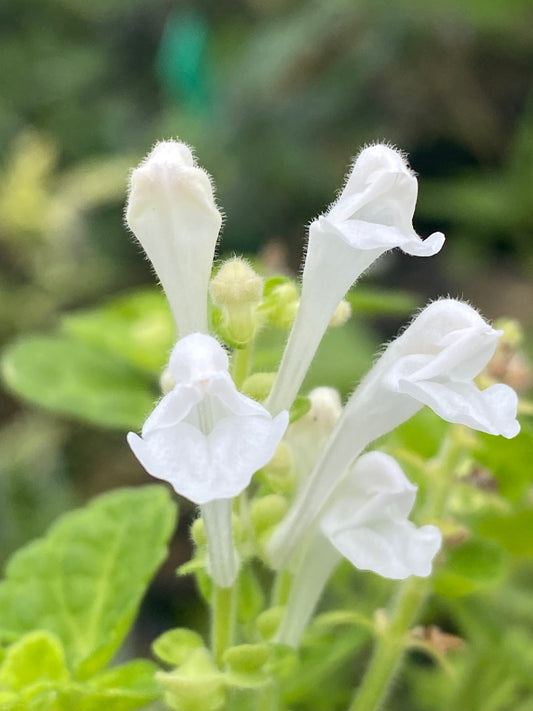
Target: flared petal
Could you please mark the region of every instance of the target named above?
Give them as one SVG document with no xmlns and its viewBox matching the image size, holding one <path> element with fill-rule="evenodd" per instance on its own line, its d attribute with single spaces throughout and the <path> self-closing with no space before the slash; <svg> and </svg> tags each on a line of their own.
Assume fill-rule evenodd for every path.
<svg viewBox="0 0 533 711">
<path fill-rule="evenodd" d="M 496 384 L 482 391 L 472 382 L 447 381 L 445 384 L 437 381 L 414 381 L 404 380 L 399 383 L 401 391 L 428 406 L 445 421 L 465 425 L 473 429 L 493 435 L 502 435 L 509 439 L 516 436 L 520 430 L 520 426 L 516 419 L 518 399 L 514 390 L 505 384 Z"/>
<path fill-rule="evenodd" d="M 134 453 L 144 467 L 151 475 L 169 482 L 178 493 L 197 504 L 204 504 L 213 500 L 231 498 L 238 495 L 249 484 L 253 474 L 270 460 L 286 428 L 288 417 L 287 413 L 282 413 L 275 418 L 251 416 L 246 418 L 231 416 L 220 420 L 211 432 L 206 434 L 187 422 L 181 422 L 172 426 L 153 430 L 142 439 L 133 433 L 128 433 L 128 442 Z"/>
<path fill-rule="evenodd" d="M 441 534 L 437 527 L 429 525 L 418 528 L 409 521 L 384 521 L 375 521 L 372 526 L 339 530 L 322 526 L 323 530 L 334 547 L 357 568 L 363 570 L 370 570 L 388 579 L 404 579 L 412 575 L 426 577 L 431 574 L 433 558 L 441 546 Z"/>
<path fill-rule="evenodd" d="M 128 441 L 135 455 L 151 475 L 169 482 L 179 494 L 200 505 L 219 499 L 231 498 L 239 494 L 249 483 L 254 473 L 271 459 L 288 425 L 288 413 L 284 411 L 274 418 L 262 405 L 238 392 L 228 372 L 228 359 L 222 346 L 210 335 L 194 333 L 178 341 L 170 357 L 170 370 L 176 381 L 174 388 L 161 400 L 145 423 L 141 438 L 130 432 Z"/>
</svg>

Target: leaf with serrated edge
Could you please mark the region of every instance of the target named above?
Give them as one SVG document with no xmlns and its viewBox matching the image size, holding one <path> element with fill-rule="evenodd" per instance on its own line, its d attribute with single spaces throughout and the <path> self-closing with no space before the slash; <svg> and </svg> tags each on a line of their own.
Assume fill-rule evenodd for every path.
<svg viewBox="0 0 533 711">
<path fill-rule="evenodd" d="M 112 658 L 128 632 L 148 583 L 166 554 L 166 545 L 175 527 L 176 509 L 166 489 L 159 485 L 122 489 L 99 497 L 85 508 L 66 514 L 53 526 L 45 537 L 29 544 L 15 554 L 8 564 L 5 581 L 0 584 L 0 637 L 11 641 L 34 629 L 45 629 L 57 635 L 62 643 L 73 672 L 80 678 L 86 678 L 97 672 Z"/>
</svg>

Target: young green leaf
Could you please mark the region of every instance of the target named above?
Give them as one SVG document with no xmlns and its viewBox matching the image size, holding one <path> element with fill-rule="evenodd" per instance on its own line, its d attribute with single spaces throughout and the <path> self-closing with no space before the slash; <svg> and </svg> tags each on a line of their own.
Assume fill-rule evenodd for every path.
<svg viewBox="0 0 533 711">
<path fill-rule="evenodd" d="M 493 587 L 500 582 L 506 571 L 508 558 L 506 551 L 496 544 L 481 538 L 476 538 L 448 551 L 445 564 L 436 574 L 434 582 L 435 592 L 440 595 L 453 598 L 471 594 L 477 591 Z"/>
<path fill-rule="evenodd" d="M 29 544 L 14 555 L 7 566 L 6 579 L 0 586 L 0 636 L 6 639 L 15 639 L 32 630 L 45 629 L 56 634 L 64 646 L 67 658 L 78 678 L 87 678 L 99 670 L 112 658 L 128 632 L 148 583 L 166 554 L 166 545 L 175 527 L 176 509 L 165 487 L 155 485 L 132 489 L 123 489 L 99 497 L 85 508 L 65 515 L 54 525 L 45 537 Z"/>
<path fill-rule="evenodd" d="M 60 682 L 68 680 L 69 676 L 65 660 L 64 651 L 60 641 L 54 634 L 46 631 L 35 631 L 25 635 L 8 649 L 6 656 L 0 668 L 0 685 L 14 691 L 38 682 Z"/>
</svg>

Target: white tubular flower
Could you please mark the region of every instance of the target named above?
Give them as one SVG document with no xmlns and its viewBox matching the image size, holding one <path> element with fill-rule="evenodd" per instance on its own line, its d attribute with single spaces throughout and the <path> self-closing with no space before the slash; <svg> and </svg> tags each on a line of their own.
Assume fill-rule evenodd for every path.
<svg viewBox="0 0 533 711">
<path fill-rule="evenodd" d="M 197 166 L 190 149 L 184 144 L 176 141 L 158 142 L 153 150 L 132 173 L 125 219 L 149 258 L 166 293 L 180 338 L 190 333 L 207 331 L 207 293 L 214 252 L 222 220 L 214 199 L 210 176 Z"/>
<path fill-rule="evenodd" d="M 498 383 L 481 392 L 472 379 L 482 370 L 494 353 L 501 331 L 493 330 L 471 306 L 455 300 L 447 299 L 434 302 L 427 306 L 403 333 L 391 343 L 346 404 L 343 414 L 312 472 L 305 482 L 288 514 L 270 542 L 270 554 L 276 567 L 283 567 L 321 512 L 324 502 L 328 499 L 349 465 L 370 443 L 410 418 L 424 405 L 428 405 L 442 418 L 452 423 L 462 424 L 490 434 L 500 434 L 508 438 L 514 437 L 521 429 L 516 419 L 517 395 L 510 387 Z"/>
<path fill-rule="evenodd" d="M 417 488 L 409 482 L 396 460 L 381 452 L 371 452 L 362 456 L 350 470 L 346 478 L 335 490 L 315 531 L 297 565 L 284 617 L 277 634 L 276 642 L 297 647 L 333 570 L 344 556 L 357 568 L 372 571 L 389 579 L 404 579 L 412 575 L 427 577 L 431 572 L 432 562 L 441 545 L 442 537 L 437 526 L 427 525 L 418 528 L 407 518 L 414 504 Z"/>
<path fill-rule="evenodd" d="M 327 212 L 310 224 L 308 245 L 302 280 L 302 294 L 298 313 L 267 406 L 272 413 L 290 407 L 297 393 L 318 346 L 337 306 L 350 287 L 369 266 L 386 251 L 398 247 L 408 254 L 418 256 L 432 256 L 440 250 L 444 242 L 444 235 L 437 232 L 422 241 L 414 231 L 412 221 L 417 197 L 417 180 L 401 153 L 385 145 L 375 145 L 364 149 L 355 161 L 344 188 L 338 199 Z"/>
<path fill-rule="evenodd" d="M 178 493 L 201 506 L 207 532 L 210 572 L 219 587 L 231 587 L 238 570 L 233 549 L 231 529 L 231 498 L 238 495 L 249 483 L 254 473 L 271 459 L 287 427 L 289 413 L 283 412 L 274 418 L 260 404 L 238 392 L 228 372 L 228 358 L 222 346 L 211 336 L 195 332 L 178 341 L 170 356 L 169 371 L 175 382 L 173 389 L 163 397 L 145 423 L 140 437 L 131 431 L 128 435 L 128 442 L 135 455 L 150 475 L 169 482 Z"/>
<path fill-rule="evenodd" d="M 268 462 L 273 455 L 287 427 L 288 415 L 285 411 L 273 419 L 262 405 L 238 392 L 228 372 L 228 358 L 222 346 L 212 337 L 204 334 L 192 334 L 177 342 L 170 358 L 169 369 L 176 382 L 174 388 L 163 397 L 143 426 L 142 438 L 132 432 L 128 433 L 128 442 L 135 455 L 151 475 L 169 482 L 179 494 L 198 504 L 235 497 L 248 485 L 254 473 Z"/>
<path fill-rule="evenodd" d="M 437 526 L 427 525 L 418 528 L 407 518 L 414 504 L 417 487 L 411 484 L 396 461 L 388 455 L 378 452 L 371 452 L 359 458 L 343 482 L 338 486 L 320 521 L 322 531 L 336 549 L 356 567 L 363 570 L 370 570 L 386 578 L 403 579 L 413 575 L 425 577 L 431 573 L 432 561 L 441 544 L 441 534 Z"/>
</svg>

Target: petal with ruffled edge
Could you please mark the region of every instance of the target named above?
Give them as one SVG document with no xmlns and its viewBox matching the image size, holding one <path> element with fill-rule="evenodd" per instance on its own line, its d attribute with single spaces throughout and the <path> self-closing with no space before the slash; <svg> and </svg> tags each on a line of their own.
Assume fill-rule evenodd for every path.
<svg viewBox="0 0 533 711">
<path fill-rule="evenodd" d="M 464 425 L 491 435 L 502 435 L 507 438 L 512 438 L 520 432 L 520 425 L 515 418 L 518 402 L 517 395 L 513 389 L 503 384 L 496 384 L 482 391 L 472 382 L 448 381 L 444 383 L 436 381 L 414 381 L 404 380 L 399 383 L 400 391 L 425 404 L 446 421 Z"/>
<path fill-rule="evenodd" d="M 432 256 L 440 251 L 445 241 L 444 235 L 439 232 L 435 232 L 423 240 L 412 230 L 406 233 L 402 232 L 397 226 L 371 222 L 360 219 L 353 219 L 340 222 L 336 222 L 326 215 L 317 219 L 319 231 L 324 235 L 337 235 L 353 248 L 366 251 L 375 250 L 383 251 L 395 248 L 399 248 L 406 253 L 415 256 Z"/>
<path fill-rule="evenodd" d="M 377 521 L 370 527 L 336 530 L 323 525 L 323 530 L 335 548 L 357 568 L 363 570 L 369 570 L 389 579 L 404 579 L 412 575 L 426 577 L 431 574 L 433 558 L 441 546 L 441 535 L 439 529 L 430 525 L 419 528 L 409 521 Z"/>
<path fill-rule="evenodd" d="M 399 465 L 391 456 L 378 452 L 371 452 L 362 456 L 351 469 L 347 477 L 338 487 L 320 522 L 322 531 L 339 552 L 360 569 L 371 570 L 387 578 L 402 579 L 411 575 L 426 576 L 430 574 L 432 561 L 441 544 L 441 534 L 437 527 L 428 525 L 418 528 L 407 519 L 415 500 L 416 488 L 406 477 Z"/>
<path fill-rule="evenodd" d="M 170 427 L 153 430 L 142 438 L 132 432 L 128 433 L 128 442 L 134 453 L 144 467 L 152 476 L 168 481 L 179 494 L 200 505 L 213 500 L 231 498 L 238 495 L 249 483 L 254 473 L 270 460 L 288 424 L 288 414 L 284 412 L 274 418 L 253 416 L 246 417 L 230 416 L 220 420 L 209 434 L 204 434 L 188 422 L 181 422 Z"/>
</svg>

